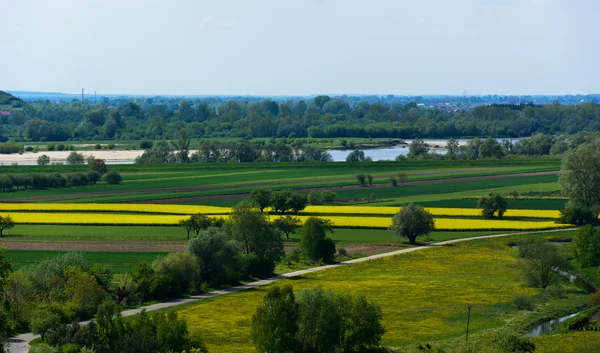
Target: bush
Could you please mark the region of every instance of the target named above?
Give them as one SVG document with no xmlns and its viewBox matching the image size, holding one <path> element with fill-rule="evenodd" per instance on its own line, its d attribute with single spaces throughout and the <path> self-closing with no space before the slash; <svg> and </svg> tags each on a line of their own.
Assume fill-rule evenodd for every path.
<svg viewBox="0 0 600 353">
<path fill-rule="evenodd" d="M 84 164 L 85 162 L 85 158 L 82 154 L 74 151 L 70 153 L 66 159 L 67 164 L 75 165 L 80 164 Z"/>
<path fill-rule="evenodd" d="M 594 293 L 589 296 L 588 297 L 586 302 L 587 306 L 592 307 L 600 305 L 600 291 Z"/>
<path fill-rule="evenodd" d="M 92 170 L 86 174 L 86 176 L 90 183 L 95 184 L 101 179 L 101 175 L 99 172 Z"/>
<path fill-rule="evenodd" d="M 113 143 L 109 143 L 107 146 L 108 149 L 111 150 L 115 149 L 116 145 Z"/>
<path fill-rule="evenodd" d="M 332 232 L 331 225 L 329 221 L 315 217 L 309 217 L 306 221 L 300 233 L 300 247 L 305 257 L 313 262 L 321 260 L 326 261 L 331 261 L 335 253 L 335 243 L 325 236 L 327 232 Z"/>
<path fill-rule="evenodd" d="M 337 251 L 339 256 L 346 257 L 350 256 L 349 255 L 346 249 L 344 248 L 339 248 Z"/>
<path fill-rule="evenodd" d="M 122 180 L 122 178 L 120 174 L 118 172 L 114 171 L 111 171 L 106 174 L 105 173 L 104 179 L 107 183 L 113 185 L 117 185 L 121 184 Z"/>
<path fill-rule="evenodd" d="M 582 225 L 593 224 L 597 221 L 596 216 L 593 211 L 587 208 L 578 205 L 568 204 L 566 208 L 560 212 L 559 222 L 567 224 Z"/>
<path fill-rule="evenodd" d="M 33 346 L 29 349 L 29 353 L 60 353 L 58 349 L 59 348 L 52 347 L 46 344 L 39 344 L 34 346 Z"/>
<path fill-rule="evenodd" d="M 530 297 L 524 296 L 520 295 L 522 296 L 518 296 L 513 299 L 513 303 L 518 310 L 525 310 L 530 311 L 534 309 L 534 305 L 533 301 Z"/>
<path fill-rule="evenodd" d="M 50 163 L 50 158 L 46 155 L 42 155 L 38 157 L 37 162 L 38 165 L 46 165 Z"/>
<path fill-rule="evenodd" d="M 53 144 L 48 144 L 47 146 L 47 150 L 50 151 L 54 151 L 56 148 L 57 147 Z"/>
<path fill-rule="evenodd" d="M 582 228 L 578 231 L 574 241 L 575 247 L 574 254 L 576 258 L 581 264 L 582 267 L 595 267 L 600 265 L 600 229 L 587 226 Z"/>
<path fill-rule="evenodd" d="M 104 159 L 101 159 L 91 158 L 89 162 L 89 169 L 97 172 L 101 174 L 101 175 L 107 173 L 108 171 L 108 167 L 107 167 Z"/>
<path fill-rule="evenodd" d="M 35 149 L 31 146 L 26 146 L 28 147 L 25 147 L 24 151 L 27 152 L 31 152 Z"/>
<path fill-rule="evenodd" d="M 191 254 L 186 252 L 169 253 L 166 257 L 159 257 L 153 262 L 152 267 L 156 273 L 172 278 L 172 284 L 170 292 L 171 296 L 178 296 L 185 293 L 194 293 L 200 286 L 200 269 L 195 257 Z"/>
<path fill-rule="evenodd" d="M 145 140 L 140 143 L 140 149 L 151 149 L 153 146 L 153 142 L 151 141 Z"/>
<path fill-rule="evenodd" d="M 103 147 L 99 144 L 95 144 L 94 149 L 97 150 L 101 150 L 102 148 Z"/>
</svg>

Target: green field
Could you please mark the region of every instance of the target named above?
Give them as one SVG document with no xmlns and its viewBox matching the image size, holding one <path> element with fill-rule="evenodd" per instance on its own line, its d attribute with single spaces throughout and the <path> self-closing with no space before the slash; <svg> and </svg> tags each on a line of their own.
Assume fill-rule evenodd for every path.
<svg viewBox="0 0 600 353">
<path fill-rule="evenodd" d="M 132 272 L 135 267 L 141 263 L 150 263 L 155 260 L 158 256 L 163 256 L 168 253 L 163 252 L 82 252 L 86 260 L 93 264 L 98 264 L 105 265 L 112 269 L 115 274 L 124 274 Z M 47 251 L 25 250 L 7 250 L 5 256 L 13 266 L 13 270 L 18 270 L 28 265 L 36 264 L 46 259 L 65 253 L 64 251 Z"/>
<path fill-rule="evenodd" d="M 287 281 L 297 289 L 321 286 L 325 289 L 347 293 L 363 293 L 381 305 L 383 312 L 383 321 L 387 331 L 383 338 L 383 345 L 397 347 L 412 347 L 416 344 L 434 341 L 452 340 L 464 334 L 467 306 L 473 305 L 471 327 L 472 335 L 484 334 L 489 330 L 504 327 L 509 320 L 515 325 L 526 322 L 528 313 L 516 310 L 511 301 L 516 295 L 528 296 L 539 302 L 538 315 L 549 315 L 558 308 L 576 311 L 582 305 L 584 294 L 573 287 L 566 299 L 540 300 L 540 290 L 526 287 L 521 273 L 516 265 L 516 250 L 510 248 L 506 243 L 521 238 L 516 236 L 504 239 L 484 240 L 434 248 L 388 258 L 361 263 L 310 274 Z M 207 300 L 179 309 L 177 313 L 186 318 L 191 328 L 199 330 L 205 338 L 211 352 L 254 352 L 249 335 L 249 319 L 268 287 L 264 287 Z"/>
</svg>

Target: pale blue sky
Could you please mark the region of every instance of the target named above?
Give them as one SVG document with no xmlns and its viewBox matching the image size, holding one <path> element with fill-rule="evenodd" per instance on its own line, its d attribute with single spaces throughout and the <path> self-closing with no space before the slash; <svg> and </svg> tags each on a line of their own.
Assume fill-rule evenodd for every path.
<svg viewBox="0 0 600 353">
<path fill-rule="evenodd" d="M 470 94 L 551 94 L 600 93 L 600 0 L 214 0 L 0 0 L 0 89 L 77 93 L 84 86 L 87 92 L 137 94 L 216 94 L 253 95 L 356 94 L 461 94 L 465 89 Z"/>
</svg>

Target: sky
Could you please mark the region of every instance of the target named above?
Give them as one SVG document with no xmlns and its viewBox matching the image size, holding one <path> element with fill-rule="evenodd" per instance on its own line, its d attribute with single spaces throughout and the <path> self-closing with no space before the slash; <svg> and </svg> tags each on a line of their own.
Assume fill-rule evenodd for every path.
<svg viewBox="0 0 600 353">
<path fill-rule="evenodd" d="M 322 94 L 384 94 L 407 95 L 445 94 L 500 94 L 504 95 L 600 93 L 600 0 L 138 0 L 0 0 L 0 89 L 73 93 L 96 91 L 100 94 L 185 95 L 299 95 Z"/>
</svg>

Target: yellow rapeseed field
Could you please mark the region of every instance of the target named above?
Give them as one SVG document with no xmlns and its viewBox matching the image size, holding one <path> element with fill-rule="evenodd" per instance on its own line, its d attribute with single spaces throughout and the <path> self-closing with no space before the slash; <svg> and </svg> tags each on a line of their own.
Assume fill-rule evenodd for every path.
<svg viewBox="0 0 600 353">
<path fill-rule="evenodd" d="M 382 206 L 309 206 L 302 212 L 317 214 L 334 214 L 381 215 L 394 215 L 401 209 L 400 207 Z M 536 210 L 515 209 L 509 210 L 505 213 L 505 217 L 547 218 L 556 219 L 561 215 L 558 210 Z M 424 208 L 435 216 L 481 216 L 481 210 L 473 208 Z"/>
<path fill-rule="evenodd" d="M 225 207 L 209 206 L 187 205 L 151 204 L 106 204 L 88 203 L 84 204 L 70 203 L 53 203 L 49 204 L 45 203 L 0 203 L 0 211 L 49 211 L 66 212 L 70 211 L 125 212 L 156 213 L 173 214 L 194 214 L 198 213 L 209 214 L 227 214 L 231 212 L 231 208 Z"/>
<path fill-rule="evenodd" d="M 15 223 L 42 224 L 65 224 L 98 225 L 119 225 L 123 224 L 134 225 L 172 225 L 176 224 L 181 220 L 190 217 L 185 215 L 144 215 L 122 214 L 100 213 L 54 213 L 32 212 L 24 213 L 9 213 Z"/>
</svg>

